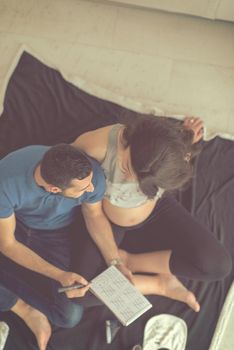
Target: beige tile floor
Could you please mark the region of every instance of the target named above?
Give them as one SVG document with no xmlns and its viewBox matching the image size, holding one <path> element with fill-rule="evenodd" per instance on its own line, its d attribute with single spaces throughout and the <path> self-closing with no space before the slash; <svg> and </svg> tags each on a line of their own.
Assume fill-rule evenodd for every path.
<svg viewBox="0 0 234 350">
<path fill-rule="evenodd" d="M 157 106 L 167 113 L 180 114 L 198 115 L 203 117 L 209 130 L 234 133 L 234 23 L 213 21 L 184 15 L 173 14 L 134 8 L 123 7 L 102 1 L 62 0 L 0 0 L 0 84 L 8 67 L 21 43 L 26 44 L 43 57 L 51 61 L 68 74 L 77 74 L 82 78 L 113 92 L 140 101 Z"/>
<path fill-rule="evenodd" d="M 111 92 L 160 108 L 168 114 L 184 114 L 201 116 L 205 120 L 208 130 L 226 132 L 234 134 L 234 23 L 208 20 L 189 16 L 119 6 L 115 4 L 108 4 L 102 1 L 74 0 L 0 0 L 0 88 L 8 69 L 21 44 L 25 44 L 43 58 L 53 63 L 68 75 L 76 75 Z"/>
</svg>

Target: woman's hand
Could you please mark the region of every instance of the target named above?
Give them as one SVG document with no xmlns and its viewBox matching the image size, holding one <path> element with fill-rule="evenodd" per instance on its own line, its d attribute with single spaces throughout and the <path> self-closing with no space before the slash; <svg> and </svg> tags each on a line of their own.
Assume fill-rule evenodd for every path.
<svg viewBox="0 0 234 350">
<path fill-rule="evenodd" d="M 127 266 L 122 263 L 123 264 L 116 265 L 116 269 L 117 267 L 119 271 L 133 284 L 134 284 L 133 282 L 132 273 L 128 268 Z"/>
<path fill-rule="evenodd" d="M 193 131 L 194 135 L 193 140 L 193 144 L 199 141 L 200 141 L 204 134 L 204 123 L 200 118 L 196 117 L 187 117 L 184 119 L 183 126 L 186 128 Z"/>
<path fill-rule="evenodd" d="M 70 291 L 67 291 L 66 294 L 68 298 L 83 297 L 89 289 L 90 287 L 90 285 L 87 280 L 82 277 L 82 276 L 72 272 L 68 272 L 64 271 L 64 272 L 60 274 L 58 281 L 60 282 L 63 287 L 71 286 L 77 283 L 84 285 L 84 287 L 78 289 L 74 289 Z"/>
<path fill-rule="evenodd" d="M 134 284 L 133 280 L 133 276 L 132 272 L 129 267 L 128 262 L 128 252 L 125 251 L 121 249 L 118 250 L 119 256 L 121 258 L 117 259 L 113 259 L 117 261 L 119 260 L 119 263 L 115 264 L 116 268 L 118 268 L 119 271 L 133 284 Z"/>
</svg>

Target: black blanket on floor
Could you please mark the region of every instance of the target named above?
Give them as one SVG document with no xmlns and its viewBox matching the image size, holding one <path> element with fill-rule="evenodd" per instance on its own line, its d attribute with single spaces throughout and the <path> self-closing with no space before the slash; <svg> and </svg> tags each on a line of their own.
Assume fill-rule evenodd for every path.
<svg viewBox="0 0 234 350">
<path fill-rule="evenodd" d="M 98 98 L 86 93 L 70 83 L 64 80 L 59 72 L 45 65 L 26 52 L 21 57 L 8 85 L 4 102 L 4 110 L 0 120 L 0 158 L 18 148 L 32 144 L 42 144 L 51 145 L 62 142 L 71 142 L 80 134 L 86 131 L 127 119 L 136 117 L 136 113 L 118 105 Z M 55 328 L 47 350 L 126 350 L 130 349 L 134 344 L 142 342 L 144 325 L 150 317 L 157 314 L 166 313 L 177 315 L 186 321 L 189 331 L 187 350 L 208 350 L 218 317 L 234 274 L 233 271 L 226 279 L 220 282 L 204 283 L 185 281 L 186 286 L 195 293 L 201 305 L 201 311 L 197 315 L 185 305 L 162 297 L 149 297 L 154 307 L 128 327 L 122 327 L 111 345 L 106 345 L 104 334 L 104 320 L 114 317 L 103 305 L 88 310 L 79 325 L 69 330 Z M 211 141 L 204 143 L 203 150 L 197 159 L 193 181 L 186 191 L 178 193 L 178 198 L 184 206 L 216 235 L 234 257 L 234 242 L 233 235 L 234 219 L 233 215 L 234 183 L 234 142 L 217 137 Z M 10 313 L 2 313 L 0 318 L 4 319 L 10 326 L 10 334 L 7 341 L 6 350 L 30 350 L 37 349 L 35 339 L 29 330 L 20 319 Z M 133 234 L 127 235 L 123 243 L 123 247 L 131 251 L 140 252 L 142 248 L 150 250 L 154 237 L 154 228 L 152 223 L 144 227 L 144 235 L 141 229 L 136 230 Z"/>
</svg>

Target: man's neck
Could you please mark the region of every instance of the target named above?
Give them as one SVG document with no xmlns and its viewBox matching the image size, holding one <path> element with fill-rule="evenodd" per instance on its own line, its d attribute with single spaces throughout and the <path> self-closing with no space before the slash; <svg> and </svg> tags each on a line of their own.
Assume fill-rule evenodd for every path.
<svg viewBox="0 0 234 350">
<path fill-rule="evenodd" d="M 43 179 L 41 175 L 40 169 L 40 165 L 38 165 L 35 170 L 34 173 L 34 179 L 36 183 L 39 187 L 43 187 L 45 189 L 46 182 Z"/>
</svg>

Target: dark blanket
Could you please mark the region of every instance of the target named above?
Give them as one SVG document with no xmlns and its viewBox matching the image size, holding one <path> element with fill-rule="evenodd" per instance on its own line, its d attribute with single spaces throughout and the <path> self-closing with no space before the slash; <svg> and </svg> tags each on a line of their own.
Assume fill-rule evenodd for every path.
<svg viewBox="0 0 234 350">
<path fill-rule="evenodd" d="M 28 53 L 24 53 L 21 58 L 8 84 L 4 104 L 4 111 L 0 120 L 0 158 L 18 148 L 31 144 L 42 144 L 51 145 L 62 142 L 71 142 L 80 134 L 86 131 L 127 119 L 136 117 L 136 113 L 113 103 L 98 98 L 86 93 L 63 79 L 59 72 L 43 64 Z M 48 346 L 48 350 L 103 350 L 107 349 L 120 350 L 130 349 L 134 344 L 142 342 L 143 331 L 145 323 L 151 316 L 162 313 L 168 313 L 176 315 L 184 319 L 188 325 L 189 333 L 187 350 L 208 350 L 218 317 L 234 274 L 232 272 L 226 279 L 220 282 L 204 283 L 185 281 L 186 286 L 196 294 L 201 305 L 201 311 L 197 315 L 185 305 L 162 297 L 149 297 L 154 307 L 128 327 L 122 327 L 117 336 L 111 345 L 105 345 L 104 328 L 104 321 L 109 318 L 114 318 L 104 306 L 88 309 L 79 325 L 70 330 L 54 329 L 53 335 Z M 216 137 L 213 141 L 205 142 L 203 150 L 197 159 L 193 181 L 186 191 L 177 194 L 178 198 L 185 207 L 215 234 L 218 239 L 224 244 L 234 259 L 234 241 L 233 236 L 234 218 L 232 213 L 234 193 L 234 142 Z M 6 350 L 16 350 L 37 349 L 34 337 L 21 320 L 9 313 L 0 315 L 10 326 L 10 335 L 7 341 Z M 154 225 L 150 224 L 144 227 L 144 236 L 141 228 L 125 238 L 122 246 L 131 251 L 140 252 L 142 248 L 150 250 L 154 237 Z"/>
</svg>

